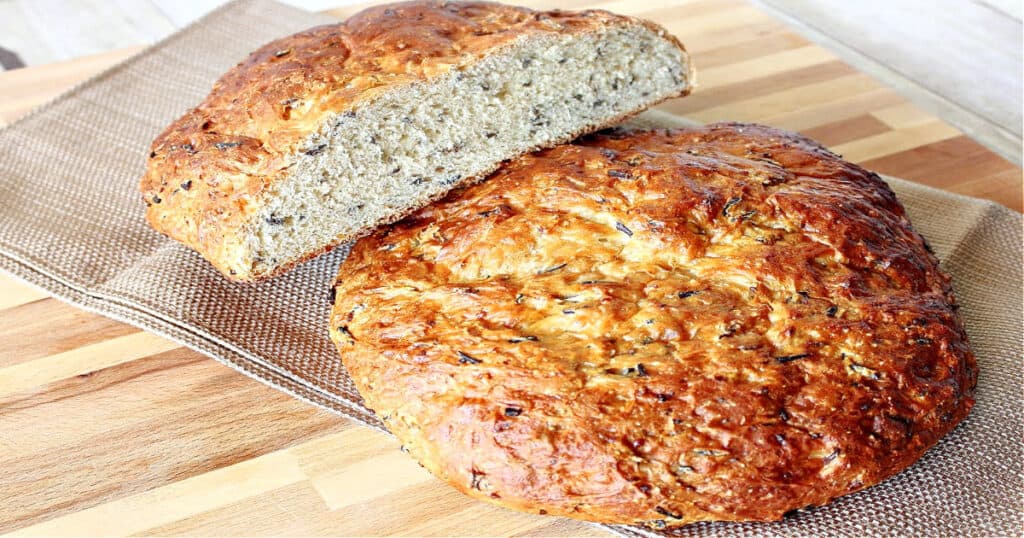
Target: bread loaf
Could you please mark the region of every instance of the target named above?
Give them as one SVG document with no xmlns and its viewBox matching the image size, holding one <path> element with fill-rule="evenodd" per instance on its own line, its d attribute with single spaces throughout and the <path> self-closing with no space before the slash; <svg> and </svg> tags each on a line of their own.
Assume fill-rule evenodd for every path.
<svg viewBox="0 0 1024 538">
<path fill-rule="evenodd" d="M 604 133 L 516 159 L 490 177 L 359 241 L 339 271 L 331 333 L 345 365 L 366 402 L 424 467 L 469 495 L 511 508 L 610 523 L 638 523 L 660 528 L 704 520 L 767 520 L 874 485 L 912 464 L 968 414 L 973 402 L 976 369 L 948 279 L 882 179 L 795 134 L 755 125 L 721 124 L 691 129 Z"/>
<path fill-rule="evenodd" d="M 222 77 L 202 103 L 169 126 L 154 142 L 141 188 L 152 227 L 192 247 L 233 280 L 266 278 L 433 201 L 451 189 L 483 177 L 503 161 L 617 122 L 662 100 L 689 92 L 694 74 L 682 45 L 654 23 L 601 11 L 543 12 L 491 3 L 412 2 L 371 8 L 340 24 L 319 27 L 267 44 Z"/>
</svg>

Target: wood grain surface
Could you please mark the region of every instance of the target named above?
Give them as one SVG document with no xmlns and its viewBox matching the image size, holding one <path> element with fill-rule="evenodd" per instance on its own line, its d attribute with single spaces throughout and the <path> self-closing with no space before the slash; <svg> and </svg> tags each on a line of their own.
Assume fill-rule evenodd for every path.
<svg viewBox="0 0 1024 538">
<path fill-rule="evenodd" d="M 569 520 L 516 513 L 472 501 L 437 481 L 400 452 L 394 439 L 293 399 L 167 340 L 61 303 L 0 274 L 0 483 L 0 531 L 28 535 L 438 535 L 598 535 L 605 530 Z M 699 69 L 699 88 L 691 97 L 666 104 L 660 108 L 701 121 L 732 120 L 758 121 L 801 131 L 825 143 L 849 159 L 880 172 L 1021 208 L 1021 169 L 983 148 L 959 131 L 925 113 L 742 0 L 620 0 L 601 2 L 570 0 L 566 8 L 599 7 L 653 19 L 683 38 Z M 0 123 L 8 123 L 78 81 L 136 52 L 126 50 L 64 63 L 29 68 L 0 74 Z M 331 12 L 343 18 L 356 7 Z"/>
<path fill-rule="evenodd" d="M 917 104 L 959 128 L 1012 162 L 1021 165 L 1022 121 L 1021 109 L 1022 81 L 1022 41 L 1021 1 L 1008 0 L 754 0 L 769 12 L 777 15 L 804 36 L 836 53 L 857 68 L 886 83 Z"/>
</svg>

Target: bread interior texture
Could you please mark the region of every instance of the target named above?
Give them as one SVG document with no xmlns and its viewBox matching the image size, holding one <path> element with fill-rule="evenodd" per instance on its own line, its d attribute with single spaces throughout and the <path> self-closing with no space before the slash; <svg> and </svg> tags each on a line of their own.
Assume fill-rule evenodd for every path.
<svg viewBox="0 0 1024 538">
<path fill-rule="evenodd" d="M 275 183 L 262 212 L 250 224 L 244 249 L 251 260 L 239 260 L 256 278 L 315 254 L 344 239 L 365 233 L 376 225 L 392 221 L 443 195 L 457 185 L 490 172 L 501 162 L 535 148 L 561 142 L 681 92 L 690 83 L 683 53 L 670 41 L 640 24 L 610 28 L 598 33 L 526 38 L 465 68 L 426 81 L 391 90 L 351 110 L 332 116 L 308 142 L 287 177 Z"/>
</svg>

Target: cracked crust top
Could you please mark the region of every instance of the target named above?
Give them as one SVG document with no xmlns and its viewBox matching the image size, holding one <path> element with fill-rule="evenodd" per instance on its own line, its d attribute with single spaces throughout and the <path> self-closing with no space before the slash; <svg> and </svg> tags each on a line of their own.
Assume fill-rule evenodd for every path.
<svg viewBox="0 0 1024 538">
<path fill-rule="evenodd" d="M 495 3 L 473 2 L 407 2 L 369 8 L 338 24 L 321 26 L 277 40 L 260 48 L 218 80 L 205 100 L 173 123 L 154 140 L 141 188 L 151 226 L 197 250 L 220 267 L 244 238 L 233 236 L 258 208 L 261 195 L 289 169 L 307 138 L 318 130 L 324 119 L 371 101 L 373 97 L 392 88 L 427 79 L 473 63 L 516 40 L 545 33 L 588 33 L 615 25 L 642 24 L 680 45 L 660 27 L 646 21 L 596 10 L 578 12 L 538 11 Z"/>
<path fill-rule="evenodd" d="M 467 494 L 512 508 L 606 522 L 672 526 L 700 520 L 767 520 L 868 487 L 909 466 L 967 415 L 973 403 L 976 369 L 947 278 L 886 183 L 798 135 L 756 125 L 719 124 L 695 129 L 604 133 L 516 159 L 481 184 L 468 188 L 358 242 L 339 272 L 331 331 L 344 363 L 366 401 L 424 466 Z"/>
</svg>

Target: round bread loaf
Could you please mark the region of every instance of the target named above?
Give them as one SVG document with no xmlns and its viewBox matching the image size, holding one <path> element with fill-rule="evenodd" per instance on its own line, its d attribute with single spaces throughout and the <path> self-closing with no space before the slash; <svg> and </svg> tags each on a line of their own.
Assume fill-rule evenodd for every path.
<svg viewBox="0 0 1024 538">
<path fill-rule="evenodd" d="M 267 43 L 222 76 L 204 101 L 167 127 L 153 142 L 141 186 L 149 223 L 157 230 L 199 252 L 229 278 L 246 281 L 266 279 L 437 200 L 456 186 L 476 182 L 508 159 L 615 124 L 666 99 L 688 94 L 694 82 L 694 68 L 681 43 L 655 23 L 604 11 L 539 11 L 496 3 L 416 0 L 370 7 L 341 23 L 317 27 Z"/>
<path fill-rule="evenodd" d="M 339 272 L 331 332 L 346 367 L 367 403 L 424 467 L 469 495 L 515 509 L 611 523 L 640 523 L 659 528 L 703 520 L 768 520 L 875 484 L 912 464 L 969 413 L 977 371 L 947 278 L 886 184 L 876 175 L 845 161 L 805 137 L 757 125 L 719 124 L 696 129 L 606 132 L 511 161 L 492 176 L 358 242 Z"/>
</svg>

